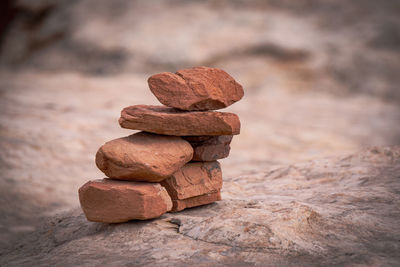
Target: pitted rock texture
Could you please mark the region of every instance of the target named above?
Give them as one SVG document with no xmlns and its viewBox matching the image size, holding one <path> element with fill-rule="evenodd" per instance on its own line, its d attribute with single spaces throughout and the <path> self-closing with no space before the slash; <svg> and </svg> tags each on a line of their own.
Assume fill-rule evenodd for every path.
<svg viewBox="0 0 400 267">
<path fill-rule="evenodd" d="M 126 107 L 121 111 L 121 115 L 119 122 L 122 128 L 145 131 L 159 134 L 179 136 L 191 136 L 208 135 L 212 136 L 225 135 L 236 135 L 240 133 L 240 120 L 236 114 L 225 112 L 203 111 L 182 111 L 177 109 L 160 106 L 142 105 L 136 105 L 134 106 Z"/>
<path fill-rule="evenodd" d="M 194 151 L 188 142 L 179 137 L 173 136 L 166 136 L 142 132 L 125 137 L 116 139 L 104 144 L 98 151 L 96 155 L 96 164 L 101 171 L 108 177 L 117 179 L 126 180 L 139 181 L 158 182 L 163 180 L 170 176 L 179 169 L 186 163 L 191 160 Z"/>
<path fill-rule="evenodd" d="M 109 223 L 117 223 L 124 222 L 135 219 L 144 220 L 158 217 L 172 209 L 172 202 L 166 190 L 159 183 L 153 183 L 118 181 L 106 178 L 97 180 L 90 181 L 83 185 L 79 190 L 79 197 L 82 209 L 89 221 Z"/>
<path fill-rule="evenodd" d="M 211 193 L 217 193 L 222 187 L 222 173 L 220 164 L 216 161 L 211 162 L 191 162 L 186 164 L 179 170 L 173 174 L 170 178 L 166 179 L 161 183 L 167 190 L 172 199 L 184 199 Z"/>
<path fill-rule="evenodd" d="M 230 148 L 230 144 L 233 137 L 232 135 L 226 135 L 222 136 L 194 136 L 182 137 L 191 144 L 194 150 L 192 161 L 212 161 L 225 158 L 229 156 Z"/>
<path fill-rule="evenodd" d="M 353 155 L 315 160 L 272 169 L 260 169 L 235 177 L 226 177 L 222 193 L 224 199 L 206 206 L 183 210 L 178 213 L 167 213 L 156 219 L 148 221 L 136 221 L 115 225 L 88 222 L 80 209 L 59 215 L 43 225 L 41 229 L 26 236 L 14 247 L 1 253 L 0 266 L 99 266 L 133 266 L 137 265 L 176 266 L 224 266 L 228 265 L 237 266 L 397 266 L 400 261 L 399 247 L 400 233 L 399 223 L 400 219 L 400 146 L 369 149 Z"/>
<path fill-rule="evenodd" d="M 171 210 L 171 212 L 176 212 L 181 211 L 187 208 L 197 207 L 200 206 L 212 203 L 216 201 L 220 201 L 221 199 L 221 194 L 219 190 L 218 192 L 210 193 L 198 196 L 196 196 L 184 199 L 174 199 L 172 200 L 173 206 Z"/>
<path fill-rule="evenodd" d="M 153 75 L 147 80 L 150 88 L 153 93 L 161 103 L 167 106 L 184 110 L 215 110 L 227 107 L 239 100 L 243 97 L 244 93 L 242 86 L 238 83 L 227 73 L 220 69 L 205 67 L 195 67 L 193 68 L 180 70 L 175 73 L 165 72 Z"/>
</svg>

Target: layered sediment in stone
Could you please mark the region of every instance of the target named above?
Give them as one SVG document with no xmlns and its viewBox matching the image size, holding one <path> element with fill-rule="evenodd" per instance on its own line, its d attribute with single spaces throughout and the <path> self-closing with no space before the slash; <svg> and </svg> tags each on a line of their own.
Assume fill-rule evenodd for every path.
<svg viewBox="0 0 400 267">
<path fill-rule="evenodd" d="M 219 162 L 215 161 L 211 162 L 190 162 L 184 166 L 167 179 L 161 182 L 161 183 L 167 190 L 172 199 L 185 199 L 209 193 L 214 193 L 218 191 L 222 188 L 222 171 Z"/>
<path fill-rule="evenodd" d="M 129 136 L 113 140 L 106 143 L 99 149 L 96 155 L 96 164 L 101 171 L 108 177 L 116 179 L 137 181 L 158 182 L 164 180 L 182 167 L 186 163 L 192 159 L 193 150 L 190 144 L 186 141 L 179 137 L 158 135 L 144 132 L 140 132 Z"/>
<path fill-rule="evenodd" d="M 182 137 L 192 145 L 194 151 L 192 161 L 212 161 L 225 158 L 229 156 L 230 148 L 230 144 L 233 137 L 232 135 L 225 135 L 221 136 L 194 136 Z"/>
<path fill-rule="evenodd" d="M 124 222 L 135 219 L 142 220 L 154 218 L 158 217 L 172 209 L 171 199 L 164 187 L 157 183 L 132 182 L 112 180 L 107 178 L 87 182 L 79 190 L 79 197 L 81 206 L 86 216 L 89 221 L 109 223 L 117 223 Z"/>
<path fill-rule="evenodd" d="M 219 162 L 215 161 L 211 162 L 192 162 L 187 164 L 169 178 L 165 180 L 161 183 L 166 189 L 174 203 L 173 211 L 181 210 L 187 207 L 192 207 L 207 204 L 218 200 L 215 194 L 221 191 L 223 181 L 222 180 L 222 174 Z"/>
<path fill-rule="evenodd" d="M 214 203 L 212 202 L 220 201 L 221 199 L 221 195 L 219 190 L 218 192 L 214 193 L 207 194 L 194 197 L 180 200 L 172 200 L 173 206 L 171 210 L 171 212 L 177 212 L 185 209 L 204 205 Z"/>
<path fill-rule="evenodd" d="M 165 72 L 153 75 L 148 80 L 150 89 L 160 102 L 167 106 L 184 110 L 214 110 L 224 108 L 243 98 L 244 92 L 242 86 L 238 83 L 228 74 L 224 71 L 220 69 L 205 67 L 196 67 L 194 68 L 180 70 L 175 73 Z"/>
<path fill-rule="evenodd" d="M 140 130 L 164 135 L 183 136 L 198 136 L 205 135 L 209 136 L 230 135 L 236 135 L 240 133 L 240 122 L 238 116 L 235 114 L 226 112 L 204 111 L 190 112 L 161 106 L 143 105 L 135 105 L 123 109 L 119 121 L 121 127 L 136 130 Z"/>
</svg>

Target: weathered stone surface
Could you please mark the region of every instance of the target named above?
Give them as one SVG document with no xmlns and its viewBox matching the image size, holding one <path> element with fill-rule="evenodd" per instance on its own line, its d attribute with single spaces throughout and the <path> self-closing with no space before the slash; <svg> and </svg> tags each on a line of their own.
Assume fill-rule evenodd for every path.
<svg viewBox="0 0 400 267">
<path fill-rule="evenodd" d="M 179 137 L 173 136 L 165 136 L 142 132 L 128 136 L 113 140 L 106 143 L 99 149 L 96 155 L 96 164 L 100 170 L 104 172 L 106 176 L 117 179 L 126 180 L 139 181 L 158 182 L 170 176 L 192 158 L 193 150 L 188 142 Z"/>
<path fill-rule="evenodd" d="M 171 211 L 180 211 L 184 209 L 204 205 L 221 200 L 221 196 L 220 191 L 223 184 L 221 167 L 218 161 L 213 161 L 211 162 L 192 162 L 188 163 L 170 177 L 161 182 L 161 185 L 165 187 L 173 202 L 173 207 Z"/>
<path fill-rule="evenodd" d="M 194 136 L 182 137 L 192 145 L 194 151 L 192 161 L 212 161 L 228 157 L 230 150 L 230 145 L 233 135 L 225 135 L 223 136 Z"/>
<path fill-rule="evenodd" d="M 399 247 L 400 233 L 399 228 L 400 212 L 400 147 L 374 148 L 348 156 L 315 160 L 272 169 L 268 168 L 250 169 L 248 173 L 237 177 L 225 177 L 222 194 L 223 200 L 206 206 L 189 209 L 176 213 L 166 213 L 162 217 L 148 221 L 133 221 L 128 223 L 113 225 L 88 222 L 80 209 L 58 215 L 31 234 L 25 234 L 17 244 L 0 255 L 0 266 L 119 266 L 123 265 L 194 266 L 227 266 L 269 266 L 397 266 L 400 261 Z"/>
<path fill-rule="evenodd" d="M 185 210 L 183 209 L 190 208 L 200 206 L 212 203 L 216 201 L 220 201 L 221 199 L 221 195 L 219 190 L 218 192 L 206 194 L 185 199 L 176 199 L 172 200 L 173 206 L 171 210 L 171 212 L 175 212 Z"/>
<path fill-rule="evenodd" d="M 202 111 L 182 111 L 177 109 L 160 106 L 142 105 L 135 105 L 123 109 L 119 121 L 121 127 L 130 129 L 139 130 L 160 134 L 180 136 L 188 136 L 209 135 L 213 136 L 224 135 L 236 135 L 240 133 L 240 122 L 238 117 L 236 114 L 224 112 Z"/>
<path fill-rule="evenodd" d="M 234 80 L 231 76 L 221 69 L 205 67 L 194 67 L 194 68 L 179 70 L 176 74 L 165 72 L 153 75 L 147 80 L 150 88 L 153 93 L 161 103 L 167 106 L 184 110 L 214 110 L 224 108 L 243 98 L 244 92 L 242 86 Z"/>
<path fill-rule="evenodd" d="M 124 222 L 135 219 L 144 220 L 158 217 L 170 210 L 172 206 L 171 200 L 166 190 L 159 183 L 154 183 L 118 181 L 110 179 L 100 179 L 98 180 L 90 181 L 83 185 L 79 190 L 79 198 L 82 209 L 89 221 L 109 223 L 115 223 Z"/>
<path fill-rule="evenodd" d="M 400 221 L 397 213 L 387 211 L 394 194 L 381 198 L 390 187 L 397 188 L 395 176 L 389 185 L 387 180 L 364 172 L 364 186 L 358 186 L 360 176 L 346 188 L 347 179 L 327 180 L 338 176 L 327 173 L 316 193 L 323 198 L 335 192 L 330 199 L 333 203 L 313 203 L 314 199 L 309 200 L 307 205 L 321 205 L 342 210 L 343 214 L 338 220 L 344 231 L 360 228 L 356 218 L 374 218 L 368 222 L 361 221 L 362 229 L 375 234 L 364 239 L 359 231 L 351 233 L 353 248 L 349 247 L 350 240 L 336 231 L 326 231 L 339 239 L 328 249 L 315 253 L 309 265 L 307 255 L 301 254 L 293 258 L 282 255 L 280 249 L 272 249 L 268 252 L 231 247 L 221 251 L 222 246 L 191 239 L 169 228 L 175 226 L 163 220 L 130 223 L 113 226 L 87 222 L 81 211 L 54 216 L 40 233 L 43 218 L 78 205 L 77 189 L 90 177 L 102 177 L 93 165 L 94 153 L 107 137 L 129 136 L 128 131 L 115 127 L 115 115 L 124 105 L 157 101 L 146 85 L 147 74 L 199 63 L 216 66 L 226 70 L 246 88 L 246 97 L 227 108 L 240 116 L 243 131 L 232 147 L 229 157 L 222 162 L 225 183 L 222 202 L 173 214 L 177 216 L 182 213 L 204 217 L 206 212 L 216 214 L 215 206 L 237 209 L 244 207 L 226 199 L 254 189 L 255 178 L 264 179 L 262 174 L 276 169 L 270 188 L 280 193 L 271 200 L 292 194 L 313 196 L 311 180 L 298 179 L 292 164 L 308 160 L 347 154 L 367 145 L 387 145 L 400 144 L 400 90 L 398 30 L 398 1 L 359 0 L 355 1 L 217 1 L 185 1 L 184 5 L 162 1 L 122 1 L 97 0 L 79 1 L 25 1 L 16 1 L 17 13 L 1 43 L 1 57 L 9 59 L 17 65 L 12 67 L 6 63 L 1 69 L 0 126 L 0 266 L 98 266 L 104 263 L 108 266 L 167 265 L 170 261 L 177 266 L 224 262 L 231 265 L 320 266 L 333 266 L 332 258 L 337 266 L 397 266 L 400 261 L 394 250 L 384 248 L 399 244 L 383 230 L 379 239 L 377 230 Z M 23 244 L 30 235 L 27 228 L 36 231 L 29 242 L 8 254 L 1 253 L 1 248 L 11 246 L 14 239 Z M 351 196 L 363 190 L 364 210 L 356 211 L 360 203 L 353 205 L 348 193 L 354 189 Z M 35 12 L 25 9 L 20 12 L 20 5 L 34 5 Z M 273 215 L 290 214 L 288 209 L 280 212 L 275 209 Z M 378 201 L 365 197 L 370 189 Z M 371 172 L 378 171 L 375 164 L 371 164 Z M 341 200 L 341 193 L 345 193 L 346 203 Z M 119 19 L 110 21 L 110 13 Z M 292 166 L 278 169 L 270 166 Z M 284 202 L 281 208 L 290 208 Z M 380 227 L 374 229 L 373 221 Z M 43 10 L 43 4 L 51 7 Z"/>
<path fill-rule="evenodd" d="M 218 192 L 222 187 L 222 171 L 219 162 L 215 161 L 211 162 L 191 162 L 186 164 L 179 170 L 173 174 L 170 178 L 166 179 L 161 183 L 167 190 L 172 199 L 184 199 L 211 193 Z"/>
</svg>

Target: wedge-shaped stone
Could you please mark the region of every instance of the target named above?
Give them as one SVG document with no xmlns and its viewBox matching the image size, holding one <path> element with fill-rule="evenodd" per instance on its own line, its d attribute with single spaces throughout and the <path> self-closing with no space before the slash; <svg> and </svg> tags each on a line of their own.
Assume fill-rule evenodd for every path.
<svg viewBox="0 0 400 267">
<path fill-rule="evenodd" d="M 105 178 L 88 182 L 79 189 L 79 197 L 81 206 L 86 216 L 89 221 L 109 223 L 117 223 L 124 222 L 135 219 L 142 220 L 154 218 L 161 216 L 172 208 L 172 202 L 167 192 L 164 187 L 157 183 L 134 182 L 120 181 Z"/>
<path fill-rule="evenodd" d="M 212 161 L 228 157 L 230 150 L 230 145 L 233 135 L 224 135 L 222 136 L 194 136 L 182 137 L 191 144 L 194 150 L 192 161 Z"/>
<path fill-rule="evenodd" d="M 166 72 L 154 75 L 149 78 L 148 82 L 150 89 L 160 102 L 167 106 L 184 110 L 214 110 L 224 108 L 243 98 L 244 92 L 242 86 L 238 83 L 228 74 L 224 71 L 220 69 L 205 67 L 195 67 L 193 68 L 180 70 L 175 73 Z"/>
<path fill-rule="evenodd" d="M 160 106 L 142 105 L 135 105 L 123 109 L 119 121 L 122 128 L 125 128 L 167 135 L 184 136 L 196 136 L 205 135 L 209 136 L 228 135 L 236 135 L 240 133 L 240 122 L 238 117 L 236 114 L 224 112 L 202 111 L 192 112 L 179 110 L 177 109 Z"/>
<path fill-rule="evenodd" d="M 175 212 L 180 211 L 186 208 L 196 207 L 199 206 L 208 204 L 221 200 L 221 196 L 220 191 L 217 192 L 194 197 L 181 200 L 172 200 L 173 204 L 173 208 L 172 208 L 171 212 Z"/>
<path fill-rule="evenodd" d="M 191 162 L 182 167 L 181 169 L 176 172 L 169 178 L 161 182 L 161 183 L 167 190 L 173 200 L 181 199 L 185 199 L 206 194 L 218 192 L 222 187 L 222 174 L 220 164 L 216 161 L 211 162 Z"/>
<path fill-rule="evenodd" d="M 106 143 L 99 149 L 96 155 L 96 165 L 107 177 L 124 180 L 156 182 L 161 181 L 170 176 L 179 169 L 192 158 L 193 150 L 190 144 L 186 141 L 179 137 L 173 136 L 167 136 L 141 132 L 129 136 L 113 140 Z"/>
</svg>

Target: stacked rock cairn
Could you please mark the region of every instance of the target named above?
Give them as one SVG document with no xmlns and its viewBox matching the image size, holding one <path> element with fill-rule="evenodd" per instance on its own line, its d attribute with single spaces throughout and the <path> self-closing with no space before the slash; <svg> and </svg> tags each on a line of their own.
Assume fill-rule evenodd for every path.
<svg viewBox="0 0 400 267">
<path fill-rule="evenodd" d="M 240 122 L 238 116 L 232 113 L 212 111 L 228 106 L 241 99 L 244 93 L 242 86 L 223 70 L 206 67 L 196 67 L 178 71 L 174 73 L 165 72 L 151 76 L 148 80 L 150 90 L 164 106 L 140 105 L 129 106 L 122 110 L 119 124 L 124 128 L 142 131 L 128 136 L 110 141 L 101 146 L 96 155 L 96 165 L 108 178 L 90 181 L 83 185 L 79 190 L 80 204 L 88 220 L 97 222 L 116 223 L 137 219 L 142 220 L 156 218 L 167 212 L 176 212 L 184 209 L 207 204 L 221 200 L 222 176 L 221 166 L 217 159 L 225 158 L 229 155 L 232 136 L 240 133 Z"/>
</svg>

